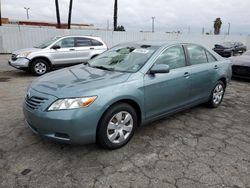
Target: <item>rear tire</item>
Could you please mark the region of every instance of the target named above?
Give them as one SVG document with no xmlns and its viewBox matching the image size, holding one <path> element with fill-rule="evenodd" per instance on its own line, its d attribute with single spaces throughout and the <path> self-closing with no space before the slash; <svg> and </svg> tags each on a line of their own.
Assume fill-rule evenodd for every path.
<svg viewBox="0 0 250 188">
<path fill-rule="evenodd" d="M 50 67 L 49 66 L 48 62 L 46 60 L 42 59 L 36 59 L 31 63 L 30 67 L 31 73 L 36 76 L 40 76 L 48 72 Z"/>
<path fill-rule="evenodd" d="M 217 108 L 219 106 L 223 99 L 225 91 L 225 85 L 220 79 L 215 85 L 215 86 L 212 91 L 210 95 L 210 98 L 208 102 L 208 106 L 212 108 Z"/>
<path fill-rule="evenodd" d="M 98 144 L 107 149 L 117 149 L 127 144 L 132 137 L 134 133 L 138 123 L 138 120 L 136 112 L 133 107 L 129 105 L 126 103 L 120 103 L 116 104 L 106 111 L 100 121 L 97 131 L 97 140 Z"/>
</svg>

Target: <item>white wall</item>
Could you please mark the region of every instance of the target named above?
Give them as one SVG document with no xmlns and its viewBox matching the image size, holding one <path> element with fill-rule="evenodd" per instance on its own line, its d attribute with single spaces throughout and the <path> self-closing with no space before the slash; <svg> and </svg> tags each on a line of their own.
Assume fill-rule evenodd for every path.
<svg viewBox="0 0 250 188">
<path fill-rule="evenodd" d="M 181 35 L 175 34 L 169 34 L 157 32 L 153 33 L 145 33 L 133 31 L 125 32 L 118 32 L 98 30 L 87 30 L 73 29 L 69 30 L 65 29 L 59 29 L 43 27 L 14 26 L 0 26 L 0 53 L 10 53 L 13 51 L 18 49 L 31 47 L 42 42 L 47 39 L 54 36 L 63 35 L 75 34 L 100 36 L 108 45 L 110 47 L 119 43 L 126 42 L 142 40 L 180 40 L 184 42 L 189 42 L 198 43 L 208 48 L 213 48 L 214 44 L 219 43 L 226 41 L 240 41 L 244 43 L 250 49 L 250 36 L 233 36 L 221 35 L 217 36 L 213 35 L 197 35 L 185 34 Z"/>
</svg>

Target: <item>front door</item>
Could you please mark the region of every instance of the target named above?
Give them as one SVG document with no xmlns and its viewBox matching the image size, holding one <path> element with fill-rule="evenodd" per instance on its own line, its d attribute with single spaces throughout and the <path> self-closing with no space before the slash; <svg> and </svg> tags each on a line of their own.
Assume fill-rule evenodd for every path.
<svg viewBox="0 0 250 188">
<path fill-rule="evenodd" d="M 58 65 L 69 64 L 77 63 L 77 58 L 76 54 L 75 41 L 74 37 L 66 37 L 68 38 L 64 38 L 57 42 L 55 45 L 61 47 L 58 49 L 51 49 L 50 55 L 54 65 Z"/>
<path fill-rule="evenodd" d="M 162 73 L 151 75 L 153 74 L 146 74 L 144 78 L 145 106 L 145 111 L 146 119 L 150 119 L 164 114 L 175 110 L 179 108 L 188 104 L 189 96 L 189 72 L 187 72 L 186 60 L 182 45 L 171 47 L 165 50 L 158 58 L 154 64 L 165 64 L 169 65 L 170 69 L 170 73 Z"/>
</svg>

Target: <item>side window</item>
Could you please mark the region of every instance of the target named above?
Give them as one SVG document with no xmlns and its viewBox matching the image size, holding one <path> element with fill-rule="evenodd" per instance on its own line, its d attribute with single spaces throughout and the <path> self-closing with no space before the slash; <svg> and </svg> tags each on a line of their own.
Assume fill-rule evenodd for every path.
<svg viewBox="0 0 250 188">
<path fill-rule="evenodd" d="M 218 60 L 208 51 L 206 51 L 207 58 L 208 62 L 214 62 Z"/>
<path fill-rule="evenodd" d="M 202 47 L 195 45 L 187 45 L 187 49 L 189 57 L 189 61 L 191 65 L 193 65 L 207 63 L 207 59 L 205 51 Z"/>
<path fill-rule="evenodd" d="M 155 63 L 156 64 L 165 64 L 169 65 L 170 69 L 173 69 L 182 67 L 186 66 L 185 57 L 184 52 L 182 46 L 175 46 L 167 49 L 159 56 Z"/>
<path fill-rule="evenodd" d="M 66 48 L 75 47 L 75 46 L 74 42 L 75 44 L 74 39 L 73 37 L 68 37 L 70 38 L 65 38 L 59 41 L 54 45 L 56 45 L 60 46 L 62 48 Z"/>
<path fill-rule="evenodd" d="M 91 40 L 92 46 L 101 46 L 104 45 L 100 42 L 94 39 Z"/>
<path fill-rule="evenodd" d="M 91 39 L 81 37 L 77 37 L 76 40 L 76 46 L 79 47 L 91 46 Z"/>
</svg>

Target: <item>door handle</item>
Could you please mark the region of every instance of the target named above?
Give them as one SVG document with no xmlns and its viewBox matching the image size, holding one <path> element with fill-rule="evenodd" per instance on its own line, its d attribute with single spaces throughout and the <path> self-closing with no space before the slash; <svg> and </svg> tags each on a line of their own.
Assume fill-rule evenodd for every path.
<svg viewBox="0 0 250 188">
<path fill-rule="evenodd" d="M 74 51 L 76 49 L 69 49 L 70 51 Z"/>
<path fill-rule="evenodd" d="M 188 78 L 190 75 L 188 72 L 185 72 L 184 75 L 184 77 Z"/>
<path fill-rule="evenodd" d="M 92 50 L 95 48 L 91 47 L 92 48 L 88 48 Z"/>
<path fill-rule="evenodd" d="M 218 69 L 218 66 L 216 65 L 215 64 L 214 69 Z"/>
</svg>

